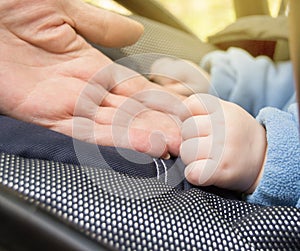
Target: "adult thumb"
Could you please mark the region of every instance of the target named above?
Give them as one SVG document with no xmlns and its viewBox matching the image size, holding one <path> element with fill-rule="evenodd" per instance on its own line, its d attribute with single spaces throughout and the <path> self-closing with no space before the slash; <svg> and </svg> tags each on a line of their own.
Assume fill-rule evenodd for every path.
<svg viewBox="0 0 300 251">
<path fill-rule="evenodd" d="M 120 47 L 130 45 L 134 43 L 139 39 L 143 32 L 143 26 L 139 23 L 127 17 L 99 8 L 83 2 L 79 0 L 69 0 L 65 2 L 65 11 L 68 16 L 72 19 L 75 24 L 73 28 L 81 35 L 86 39 L 93 43 L 108 47 Z"/>
</svg>

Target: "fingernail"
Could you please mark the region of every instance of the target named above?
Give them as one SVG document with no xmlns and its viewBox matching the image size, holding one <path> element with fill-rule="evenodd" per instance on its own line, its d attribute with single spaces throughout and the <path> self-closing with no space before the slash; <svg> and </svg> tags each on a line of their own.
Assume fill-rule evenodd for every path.
<svg viewBox="0 0 300 251">
<path fill-rule="evenodd" d="M 167 152 L 167 153 L 160 158 L 167 160 L 171 158 L 171 155 Z"/>
</svg>

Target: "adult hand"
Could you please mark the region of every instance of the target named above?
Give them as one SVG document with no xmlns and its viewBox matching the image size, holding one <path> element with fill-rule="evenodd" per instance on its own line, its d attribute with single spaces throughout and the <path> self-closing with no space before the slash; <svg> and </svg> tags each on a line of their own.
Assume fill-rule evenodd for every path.
<svg viewBox="0 0 300 251">
<path fill-rule="evenodd" d="M 0 84 L 1 88 L 0 101 L 0 112 L 7 115 L 52 129 L 83 140 L 103 145 L 112 145 L 129 148 L 157 156 L 164 155 L 168 152 L 177 155 L 181 139 L 178 122 L 175 118 L 158 111 L 152 110 L 138 100 L 132 97 L 145 89 L 149 90 L 157 88 L 141 76 L 136 76 L 133 80 L 125 78 L 133 72 L 121 67 L 125 79 L 117 78 L 110 69 L 113 63 L 105 56 L 88 44 L 85 39 L 106 46 L 121 46 L 128 45 L 136 41 L 143 31 L 142 26 L 131 20 L 86 4 L 78 0 L 32 0 L 28 1 L 18 0 L 0 2 Z M 116 69 L 120 66 L 111 68 Z"/>
<path fill-rule="evenodd" d="M 190 97 L 184 101 L 188 109 L 181 113 L 181 117 L 184 121 L 182 125 L 182 133 L 183 141 L 180 152 L 182 159 L 187 166 L 185 172 L 188 181 L 196 185 L 213 185 L 224 188 L 240 191 L 252 192 L 257 185 L 261 176 L 266 152 L 266 132 L 262 125 L 238 105 L 224 101 L 208 94 L 198 94 Z"/>
</svg>

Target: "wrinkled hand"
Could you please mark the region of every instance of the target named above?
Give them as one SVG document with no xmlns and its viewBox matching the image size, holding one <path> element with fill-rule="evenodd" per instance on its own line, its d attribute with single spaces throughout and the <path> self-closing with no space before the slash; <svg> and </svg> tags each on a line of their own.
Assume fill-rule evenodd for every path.
<svg viewBox="0 0 300 251">
<path fill-rule="evenodd" d="M 209 82 L 210 77 L 208 73 L 195 64 L 189 61 L 172 58 L 161 58 L 156 60 L 151 67 L 151 80 L 156 83 L 164 87 L 181 95 L 188 96 L 197 93 L 207 93 L 210 85 Z"/>
<path fill-rule="evenodd" d="M 124 46 L 134 43 L 139 37 L 143 30 L 142 26 L 131 20 L 86 4 L 78 0 L 32 0 L 28 1 L 18 0 L 0 2 L 0 84 L 1 88 L 0 101 L 0 112 L 18 119 L 34 123 L 83 140 L 103 145 L 111 145 L 129 148 L 157 156 L 163 155 L 169 152 L 177 156 L 181 139 L 179 130 L 180 123 L 175 117 L 150 109 L 151 102 L 143 102 L 145 93 L 152 94 L 152 89 L 159 90 L 147 80 L 136 74 L 132 79 L 132 72 L 123 67 L 115 65 L 106 57 L 87 43 L 84 39 L 106 46 Z"/>
<path fill-rule="evenodd" d="M 182 159 L 187 165 L 185 172 L 188 181 L 196 185 L 213 185 L 224 188 L 240 191 L 252 192 L 255 188 L 260 178 L 265 157 L 266 147 L 266 140 L 265 129 L 253 117 L 240 107 L 235 104 L 221 100 L 207 94 L 198 94 L 190 97 L 184 101 L 185 104 L 188 109 L 182 112 L 181 116 L 184 121 L 182 125 L 182 133 L 183 141 L 180 152 Z"/>
</svg>

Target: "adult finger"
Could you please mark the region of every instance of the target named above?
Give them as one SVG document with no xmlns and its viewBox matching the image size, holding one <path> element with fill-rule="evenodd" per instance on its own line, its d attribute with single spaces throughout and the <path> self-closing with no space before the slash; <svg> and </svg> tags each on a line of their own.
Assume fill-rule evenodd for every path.
<svg viewBox="0 0 300 251">
<path fill-rule="evenodd" d="M 175 93 L 170 92 L 165 88 L 159 86 L 149 81 L 145 78 L 136 72 L 121 65 L 114 63 L 102 69 L 94 75 L 90 82 L 99 84 L 110 92 L 119 95 L 125 96 L 138 101 L 143 104 L 147 107 L 156 110 L 173 114 L 177 114 L 178 107 L 183 105 L 182 101 L 186 98 Z"/>
<path fill-rule="evenodd" d="M 112 124 L 125 127 L 129 124 L 132 119 L 132 115 L 120 110 L 113 107 L 98 107 L 98 109 L 93 119 L 96 123 L 104 125 L 112 125 Z"/>
<path fill-rule="evenodd" d="M 178 84 L 179 81 L 165 76 L 159 75 L 151 75 L 149 78 L 151 81 L 162 86 L 165 86 Z"/>
<path fill-rule="evenodd" d="M 194 87 L 191 85 L 183 83 L 176 83 L 174 84 L 170 84 L 163 86 L 166 88 L 171 91 L 187 97 L 195 93 L 199 93 L 196 91 L 195 91 Z"/>
<path fill-rule="evenodd" d="M 52 128 L 52 129 L 66 134 L 75 138 L 81 140 L 91 143 L 106 146 L 113 146 L 125 148 L 135 150 L 141 152 L 146 153 L 152 156 L 157 157 L 165 156 L 167 152 L 167 147 L 165 139 L 163 135 L 152 131 L 134 127 L 133 126 L 105 125 L 99 124 L 89 119 L 81 117 L 73 117 L 72 119 L 61 121 Z"/>
<path fill-rule="evenodd" d="M 131 115 L 136 116 L 141 113 L 149 109 L 141 103 L 132 98 L 126 97 L 119 95 L 115 95 L 110 93 L 104 100 L 102 104 L 103 106 L 110 107 L 114 107 L 126 112 Z"/>
<path fill-rule="evenodd" d="M 92 42 L 103 46 L 112 47 L 118 47 L 130 45 L 136 42 L 139 38 L 143 32 L 143 26 L 137 22 L 132 20 L 128 18 L 112 12 L 102 9 L 96 7 L 83 2 L 79 0 L 70 0 L 65 2 L 65 10 L 68 16 L 72 19 L 74 23 L 74 27 L 78 33 L 84 37 L 88 40 Z"/>
</svg>

